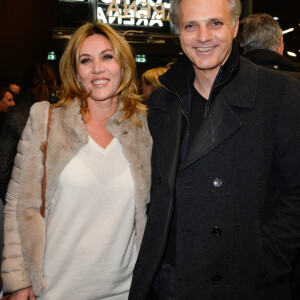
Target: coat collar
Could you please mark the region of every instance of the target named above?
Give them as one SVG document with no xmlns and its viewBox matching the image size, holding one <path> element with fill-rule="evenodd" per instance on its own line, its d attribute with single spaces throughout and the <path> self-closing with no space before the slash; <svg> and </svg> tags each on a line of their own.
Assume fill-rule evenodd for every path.
<svg viewBox="0 0 300 300">
<path fill-rule="evenodd" d="M 200 129 L 195 138 L 185 160 L 180 167 L 181 170 L 187 167 L 207 153 L 222 143 L 233 134 L 242 127 L 243 123 L 239 118 L 239 115 L 235 113 L 233 107 L 238 107 L 246 109 L 251 109 L 255 104 L 257 89 L 257 67 L 253 64 L 242 57 L 238 73 L 223 84 L 222 88 L 216 93 L 212 102 L 212 106 L 202 124 Z"/>
<path fill-rule="evenodd" d="M 238 47 L 235 42 L 232 52 L 222 71 L 224 73 L 216 84 L 212 96 L 212 101 L 211 106 L 193 143 L 185 160 L 181 165 L 180 170 L 185 168 L 223 142 L 241 127 L 242 123 L 238 116 L 234 111 L 233 107 L 239 107 L 247 109 L 251 109 L 255 104 L 257 85 L 257 67 L 253 64 L 244 58 L 240 58 L 238 51 Z M 187 81 L 183 81 L 187 74 L 192 68 L 192 64 L 186 57 L 182 57 L 171 73 L 171 69 L 164 75 L 160 79 L 164 86 L 160 91 L 154 92 L 150 99 L 151 107 L 149 117 L 149 122 L 151 126 L 153 135 L 156 135 L 165 155 L 166 169 L 167 176 L 170 186 L 174 186 L 174 181 L 181 143 L 182 125 L 182 115 L 180 105 L 181 101 L 186 101 L 188 94 Z M 178 69 L 180 66 L 184 69 L 179 72 Z M 180 87 L 183 87 L 183 91 L 179 91 Z"/>
<path fill-rule="evenodd" d="M 185 97 L 189 93 L 188 82 L 191 78 L 194 78 L 194 73 L 193 64 L 184 53 L 178 60 L 176 64 L 169 70 L 165 73 L 159 77 L 159 79 L 165 89 L 181 98 Z M 240 65 L 239 47 L 237 42 L 234 38 L 232 45 L 232 50 L 229 57 L 225 63 L 220 69 L 213 86 L 215 87 L 219 87 L 231 80 L 239 69 Z"/>
<path fill-rule="evenodd" d="M 254 63 L 258 65 L 264 66 L 274 70 L 286 71 L 295 72 L 299 72 L 299 69 L 295 66 L 286 58 L 278 53 L 277 52 L 265 49 L 255 49 L 244 54 L 244 58 L 245 57 Z"/>
<path fill-rule="evenodd" d="M 61 116 L 62 120 L 63 127 L 68 137 L 70 142 L 74 148 L 74 151 L 76 151 L 83 147 L 84 145 L 88 143 L 88 134 L 85 126 L 84 121 L 80 112 L 80 106 L 79 101 L 80 100 L 76 99 L 66 108 L 62 108 Z"/>
</svg>

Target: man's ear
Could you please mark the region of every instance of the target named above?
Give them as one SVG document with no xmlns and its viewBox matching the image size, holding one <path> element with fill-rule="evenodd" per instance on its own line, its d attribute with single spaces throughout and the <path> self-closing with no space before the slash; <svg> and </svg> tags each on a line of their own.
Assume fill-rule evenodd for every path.
<svg viewBox="0 0 300 300">
<path fill-rule="evenodd" d="M 276 50 L 276 52 L 280 54 L 281 55 L 283 55 L 284 51 L 284 47 L 283 36 L 281 36 L 281 38 L 279 40 L 279 44 Z"/>
<path fill-rule="evenodd" d="M 237 18 L 235 24 L 234 29 L 233 27 L 234 31 L 234 38 L 236 38 L 238 32 L 239 24 L 239 18 Z"/>
</svg>

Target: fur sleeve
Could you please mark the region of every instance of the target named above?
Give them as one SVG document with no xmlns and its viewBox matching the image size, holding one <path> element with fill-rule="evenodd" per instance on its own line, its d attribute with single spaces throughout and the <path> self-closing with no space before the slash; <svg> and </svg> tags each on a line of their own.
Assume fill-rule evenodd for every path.
<svg viewBox="0 0 300 300">
<path fill-rule="evenodd" d="M 4 293 L 9 293 L 31 286 L 30 279 L 25 267 L 24 259 L 22 253 L 16 214 L 16 210 L 20 185 L 20 173 L 21 175 L 24 159 L 24 152 L 26 154 L 31 136 L 31 124 L 29 119 L 19 142 L 12 172 L 11 178 L 6 196 L 7 203 L 4 209 L 4 243 L 3 254 L 2 269 L 3 289 Z"/>
<path fill-rule="evenodd" d="M 31 109 L 30 116 L 19 143 L 13 169 L 11 182 L 10 181 L 6 198 L 7 204 L 5 208 L 4 235 L 4 248 L 3 255 L 2 272 L 4 287 L 4 292 L 13 292 L 20 289 L 32 286 L 36 295 L 39 295 L 44 289 L 45 285 L 45 281 L 42 276 L 43 245 L 45 244 L 45 224 L 39 210 L 41 203 L 41 180 L 43 173 L 42 154 L 40 150 L 40 145 L 45 139 L 45 130 L 47 122 L 49 103 L 45 102 L 41 102 L 35 104 Z"/>
</svg>

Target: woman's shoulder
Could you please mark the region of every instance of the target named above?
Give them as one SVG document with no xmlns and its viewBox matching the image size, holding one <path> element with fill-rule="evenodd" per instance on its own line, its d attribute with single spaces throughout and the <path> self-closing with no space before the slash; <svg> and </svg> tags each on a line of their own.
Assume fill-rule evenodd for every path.
<svg viewBox="0 0 300 300">
<path fill-rule="evenodd" d="M 37 102 L 32 105 L 30 111 L 30 116 L 34 117 L 35 116 L 37 117 L 44 113 L 44 112 L 49 110 L 50 103 L 47 101 L 40 101 L 42 102 Z"/>
<path fill-rule="evenodd" d="M 42 102 L 37 102 L 31 106 L 29 118 L 33 132 L 40 129 L 45 127 L 48 122 L 48 118 L 49 110 L 50 103 L 47 101 L 40 101 Z"/>
</svg>

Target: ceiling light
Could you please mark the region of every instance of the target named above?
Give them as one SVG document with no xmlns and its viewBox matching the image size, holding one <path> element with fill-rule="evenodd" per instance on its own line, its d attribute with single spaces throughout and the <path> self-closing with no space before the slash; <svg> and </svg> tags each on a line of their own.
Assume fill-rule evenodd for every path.
<svg viewBox="0 0 300 300">
<path fill-rule="evenodd" d="M 279 19 L 279 17 L 275 17 L 277 16 L 273 17 L 274 20 L 278 21 Z"/>
<path fill-rule="evenodd" d="M 283 33 L 281 34 L 284 34 L 294 31 L 294 28 L 290 28 L 281 32 Z"/>
<path fill-rule="evenodd" d="M 293 52 L 289 51 L 287 51 L 287 54 L 292 57 L 297 57 L 297 54 Z"/>
</svg>

